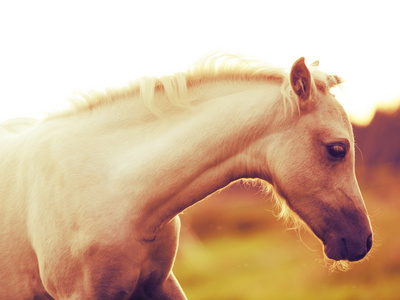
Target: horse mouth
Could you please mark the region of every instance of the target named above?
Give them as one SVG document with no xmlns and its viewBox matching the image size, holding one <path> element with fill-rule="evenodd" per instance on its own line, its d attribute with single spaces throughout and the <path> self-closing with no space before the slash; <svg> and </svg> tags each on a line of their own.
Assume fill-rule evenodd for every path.
<svg viewBox="0 0 400 300">
<path fill-rule="evenodd" d="M 324 251 L 327 257 L 334 260 L 339 261 L 339 260 L 358 261 L 365 257 L 372 247 L 372 234 L 367 237 L 366 243 L 361 247 L 355 243 L 345 239 L 346 238 L 341 238 L 335 242 L 331 242 L 324 245 Z"/>
</svg>

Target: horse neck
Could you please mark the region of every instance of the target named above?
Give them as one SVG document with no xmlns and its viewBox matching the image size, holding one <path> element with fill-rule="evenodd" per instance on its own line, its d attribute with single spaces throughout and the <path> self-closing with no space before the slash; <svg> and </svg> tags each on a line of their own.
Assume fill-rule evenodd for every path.
<svg viewBox="0 0 400 300">
<path fill-rule="evenodd" d="M 197 90 L 187 96 L 207 99 L 194 104 L 191 110 L 179 112 L 156 119 L 141 126 L 133 125 L 125 142 L 120 143 L 119 150 L 114 149 L 113 154 L 118 158 L 114 162 L 116 189 L 126 197 L 135 198 L 135 209 L 140 211 L 136 219 L 142 231 L 146 231 L 148 240 L 161 227 L 181 211 L 239 178 L 247 178 L 264 177 L 259 171 L 261 163 L 265 165 L 265 151 L 258 159 L 256 152 L 252 147 L 256 141 L 264 137 L 275 127 L 281 113 L 279 86 L 271 84 L 239 84 L 231 84 L 228 90 L 226 84 L 221 90 Z M 119 151 L 121 155 L 115 155 Z"/>
</svg>

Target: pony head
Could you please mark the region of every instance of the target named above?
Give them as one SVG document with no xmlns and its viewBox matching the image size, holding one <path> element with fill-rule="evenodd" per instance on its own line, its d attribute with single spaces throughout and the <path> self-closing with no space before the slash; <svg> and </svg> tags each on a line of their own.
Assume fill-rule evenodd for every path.
<svg viewBox="0 0 400 300">
<path fill-rule="evenodd" d="M 285 200 L 288 205 L 308 226 L 323 243 L 326 256 L 334 260 L 356 261 L 361 259 L 368 253 L 372 246 L 372 231 L 369 219 L 355 175 L 355 166 L 354 139 L 351 124 L 344 110 L 335 98 L 329 91 L 332 86 L 341 83 L 339 77 L 327 75 L 318 70 L 315 64 L 308 69 L 304 62 L 304 58 L 300 58 L 292 66 L 287 84 L 289 97 L 296 102 L 299 113 L 295 114 L 284 123 L 268 141 L 270 147 L 267 154 L 268 158 L 269 180 L 273 185 L 277 193 Z"/>
</svg>

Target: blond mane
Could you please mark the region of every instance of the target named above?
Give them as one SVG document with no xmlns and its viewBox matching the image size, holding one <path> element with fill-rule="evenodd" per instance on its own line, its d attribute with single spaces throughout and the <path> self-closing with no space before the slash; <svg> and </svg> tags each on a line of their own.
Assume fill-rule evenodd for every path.
<svg viewBox="0 0 400 300">
<path fill-rule="evenodd" d="M 181 72 L 160 77 L 143 77 L 129 84 L 128 86 L 116 89 L 108 89 L 104 92 L 92 91 L 88 93 L 77 93 L 70 100 L 70 109 L 58 114 L 63 116 L 78 113 L 76 112 L 91 110 L 98 106 L 108 104 L 120 100 L 132 98 L 139 96 L 147 107 L 156 115 L 160 115 L 163 111 L 159 99 L 160 94 L 166 97 L 169 106 L 186 108 L 191 105 L 186 100 L 188 89 L 198 86 L 202 84 L 223 81 L 244 81 L 273 82 L 282 85 L 281 90 L 284 99 L 285 111 L 288 103 L 292 112 L 298 109 L 298 105 L 291 90 L 288 73 L 284 69 L 274 67 L 257 60 L 248 59 L 236 54 L 217 53 L 208 56 L 191 66 L 187 72 Z M 330 76 L 320 71 L 317 67 L 311 66 L 310 70 L 315 81 L 317 89 L 325 93 L 332 87 L 341 83 L 340 77 L 334 76 Z"/>
</svg>

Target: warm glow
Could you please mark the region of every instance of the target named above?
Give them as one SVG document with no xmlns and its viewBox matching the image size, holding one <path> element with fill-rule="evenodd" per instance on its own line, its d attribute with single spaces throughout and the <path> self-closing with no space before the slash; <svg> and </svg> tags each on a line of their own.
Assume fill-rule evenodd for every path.
<svg viewBox="0 0 400 300">
<path fill-rule="evenodd" d="M 205 1 L 195 5 L 183 1 L 149 2 L 131 3 L 69 2 L 63 5 L 45 1 L 27 2 L 23 5 L 11 2 L 1 5 L 0 14 L 1 41 L 0 60 L 0 120 L 21 116 L 42 117 L 42 113 L 65 107 L 65 99 L 73 92 L 122 85 L 140 76 L 159 75 L 183 70 L 195 60 L 211 51 L 232 50 L 280 66 L 289 67 L 299 56 L 305 56 L 308 64 L 318 59 L 322 70 L 341 76 L 345 81 L 342 91 L 335 92 L 355 123 L 366 124 L 372 118 L 375 108 L 400 99 L 400 91 L 398 73 L 400 66 L 398 41 L 392 37 L 397 36 L 397 8 L 384 5 L 380 8 L 365 2 L 340 1 L 324 5 L 319 1 L 305 1 L 288 3 L 276 1 L 272 5 L 250 0 L 247 7 L 228 1 Z"/>
<path fill-rule="evenodd" d="M 383 100 L 379 101 L 380 97 L 378 96 L 370 95 L 367 93 L 360 93 L 360 95 L 354 95 L 350 98 L 349 93 L 345 91 L 348 84 L 344 83 L 343 86 L 332 89 L 332 93 L 335 94 L 336 98 L 343 106 L 348 113 L 351 120 L 355 124 L 363 126 L 368 125 L 373 118 L 375 114 L 376 110 L 391 111 L 395 111 L 399 107 L 400 101 L 400 88 L 398 93 L 394 93 L 392 97 L 389 96 Z"/>
<path fill-rule="evenodd" d="M 44 286 L 54 298 L 94 299 L 108 292 L 120 297 L 145 290 L 165 298 L 164 292 L 179 293 L 169 268 L 174 262 L 173 271 L 189 299 L 362 299 L 400 299 L 400 160 L 398 120 L 390 117 L 376 118 L 369 128 L 354 127 L 355 141 L 341 128 L 309 126 L 309 119 L 294 128 L 271 126 L 268 137 L 262 137 L 257 130 L 243 138 L 240 130 L 226 136 L 222 121 L 229 120 L 239 129 L 240 113 L 219 119 L 228 97 L 221 96 L 204 119 L 211 121 L 205 129 L 199 127 L 201 118 L 171 118 L 171 128 L 152 125 L 140 110 L 135 122 L 126 121 L 126 114 L 102 115 L 108 127 L 90 122 L 55 121 L 41 124 L 31 132 L 14 137 L 5 132 L 0 146 L 0 299 L 33 299 L 16 294 L 44 291 Z M 344 83 L 331 90 L 356 125 L 369 125 L 377 109 L 394 111 L 400 108 L 400 1 L 322 0 L 261 1 L 203 0 L 134 1 L 130 0 L 0 1 L 0 122 L 15 117 L 44 118 L 46 113 L 67 108 L 67 98 L 75 93 L 122 86 L 142 76 L 159 76 L 183 71 L 195 61 L 212 52 L 231 51 L 288 69 L 299 57 L 305 57 L 307 65 L 319 59 L 321 71 L 343 78 Z M 323 253 L 334 242 L 339 259 L 352 257 L 358 259 L 371 249 L 370 221 L 374 230 L 372 252 L 348 272 L 329 273 L 324 264 L 328 260 Z M 267 179 L 271 184 L 256 179 L 239 181 L 180 214 L 182 223 L 176 260 L 174 254 L 179 225 L 170 218 L 182 209 L 225 184 L 240 174 Z M 325 245 L 309 230 L 275 217 L 282 205 L 297 212 L 295 220 L 305 219 Z M 267 119 L 275 110 L 266 106 L 244 102 L 257 115 Z M 144 124 L 130 131 L 126 128 L 143 120 Z M 256 88 L 253 99 L 263 99 Z M 205 117 L 207 105 L 203 105 L 200 116 Z M 81 293 L 96 293 L 92 298 Z M 263 148 L 271 139 L 273 144 Z"/>
</svg>

